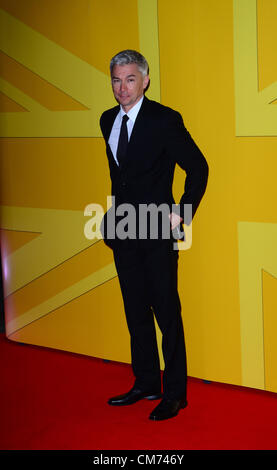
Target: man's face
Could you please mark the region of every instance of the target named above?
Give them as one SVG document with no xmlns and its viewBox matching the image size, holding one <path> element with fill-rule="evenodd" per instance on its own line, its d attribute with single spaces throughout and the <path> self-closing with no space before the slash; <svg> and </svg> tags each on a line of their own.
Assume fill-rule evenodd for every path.
<svg viewBox="0 0 277 470">
<path fill-rule="evenodd" d="M 149 80 L 149 75 L 143 77 L 141 72 L 139 70 L 137 64 L 133 63 L 134 64 L 122 65 L 114 65 L 111 76 L 112 83 L 112 87 L 115 98 L 119 104 L 121 104 L 125 112 L 128 112 L 140 99 L 143 95 L 144 91 L 148 84 Z"/>
</svg>

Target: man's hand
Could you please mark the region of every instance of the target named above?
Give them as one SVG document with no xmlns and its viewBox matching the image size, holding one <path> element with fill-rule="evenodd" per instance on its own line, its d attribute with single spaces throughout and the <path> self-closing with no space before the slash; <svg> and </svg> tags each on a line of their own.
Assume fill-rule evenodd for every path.
<svg viewBox="0 0 277 470">
<path fill-rule="evenodd" d="M 174 213 L 170 213 L 172 214 L 169 214 L 169 216 L 171 224 L 171 229 L 173 230 L 184 220 L 181 217 Z"/>
</svg>

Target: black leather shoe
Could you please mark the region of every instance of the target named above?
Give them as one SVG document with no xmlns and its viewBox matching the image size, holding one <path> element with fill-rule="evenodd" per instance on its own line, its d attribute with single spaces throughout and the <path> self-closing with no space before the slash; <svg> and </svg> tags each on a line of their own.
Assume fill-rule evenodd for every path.
<svg viewBox="0 0 277 470">
<path fill-rule="evenodd" d="M 177 415 L 179 411 L 187 406 L 187 402 L 185 399 L 173 400 L 164 398 L 151 413 L 148 419 L 160 421 L 162 420 L 169 419 Z"/>
<path fill-rule="evenodd" d="M 137 402 L 138 401 L 145 398 L 149 400 L 151 400 L 160 399 L 162 395 L 160 392 L 145 392 L 135 387 L 133 387 L 130 391 L 125 394 L 113 397 L 108 400 L 108 404 L 110 405 L 117 406 L 130 405 Z"/>
</svg>

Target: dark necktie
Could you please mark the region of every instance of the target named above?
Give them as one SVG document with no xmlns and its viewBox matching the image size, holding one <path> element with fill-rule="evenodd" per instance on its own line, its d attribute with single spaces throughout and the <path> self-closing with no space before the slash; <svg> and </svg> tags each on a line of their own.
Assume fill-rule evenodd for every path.
<svg viewBox="0 0 277 470">
<path fill-rule="evenodd" d="M 128 139 L 127 122 L 129 118 L 126 113 L 122 119 L 121 129 L 120 132 L 117 150 L 117 154 L 116 154 L 119 165 L 121 165 L 123 160 L 127 153 Z"/>
</svg>

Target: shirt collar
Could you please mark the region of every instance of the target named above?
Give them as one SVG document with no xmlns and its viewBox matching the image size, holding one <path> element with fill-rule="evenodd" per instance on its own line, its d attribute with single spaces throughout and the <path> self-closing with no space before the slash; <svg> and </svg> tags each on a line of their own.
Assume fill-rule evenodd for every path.
<svg viewBox="0 0 277 470">
<path fill-rule="evenodd" d="M 125 113 L 125 112 L 120 105 L 120 112 L 121 120 L 125 114 L 129 115 L 128 116 L 131 121 L 135 122 L 137 116 L 142 104 L 144 97 L 144 95 L 128 112 L 128 113 Z"/>
</svg>

